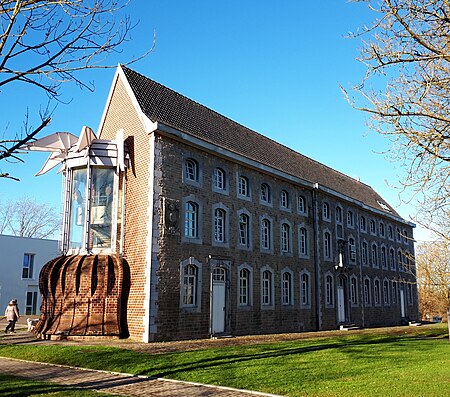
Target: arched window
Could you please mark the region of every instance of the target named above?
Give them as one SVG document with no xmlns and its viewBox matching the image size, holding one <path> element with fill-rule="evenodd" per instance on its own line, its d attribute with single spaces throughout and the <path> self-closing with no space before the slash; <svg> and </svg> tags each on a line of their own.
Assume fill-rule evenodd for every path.
<svg viewBox="0 0 450 397">
<path fill-rule="evenodd" d="M 381 237 L 385 237 L 385 227 L 383 222 L 380 222 L 379 225 L 379 234 Z"/>
<path fill-rule="evenodd" d="M 250 285 L 251 287 L 250 271 L 246 268 L 241 268 L 239 271 L 239 305 L 244 306 L 248 306 L 251 304 L 250 297 Z"/>
<path fill-rule="evenodd" d="M 389 225 L 388 228 L 388 238 L 392 240 L 393 238 L 393 229 L 391 225 Z"/>
<path fill-rule="evenodd" d="M 361 244 L 361 260 L 363 265 L 368 265 L 368 247 L 367 242 L 363 241 Z"/>
<path fill-rule="evenodd" d="M 400 272 L 403 271 L 403 256 L 401 250 L 398 250 L 397 255 L 398 259 L 397 261 L 398 265 L 398 269 Z"/>
<path fill-rule="evenodd" d="M 305 271 L 300 274 L 300 302 L 301 306 L 308 307 L 310 306 L 310 278 L 309 274 Z"/>
<path fill-rule="evenodd" d="M 187 201 L 185 204 L 185 218 L 184 233 L 185 237 L 192 238 L 198 238 L 198 210 L 198 204 L 192 201 Z"/>
<path fill-rule="evenodd" d="M 396 304 L 397 303 L 398 289 L 397 283 L 396 281 L 392 281 L 392 292 L 391 296 L 392 304 Z"/>
<path fill-rule="evenodd" d="M 224 242 L 226 241 L 226 237 L 225 233 L 226 229 L 225 227 L 226 223 L 226 211 L 220 208 L 216 208 L 214 212 L 214 240 L 217 242 Z"/>
<path fill-rule="evenodd" d="M 325 278 L 325 302 L 327 306 L 332 306 L 334 303 L 334 287 L 333 278 L 329 273 Z"/>
<path fill-rule="evenodd" d="M 282 274 L 282 304 L 285 305 L 292 305 L 293 303 L 293 296 L 292 291 L 293 293 L 292 280 L 292 276 L 291 272 L 285 270 Z"/>
<path fill-rule="evenodd" d="M 190 264 L 184 267 L 183 280 L 182 300 L 183 306 L 197 306 L 197 290 L 198 272 L 197 266 Z"/>
<path fill-rule="evenodd" d="M 392 247 L 389 251 L 389 258 L 390 266 L 391 270 L 396 270 L 395 256 L 395 252 L 393 248 Z"/>
<path fill-rule="evenodd" d="M 378 268 L 379 267 L 378 260 L 378 249 L 376 244 L 374 243 L 373 242 L 371 249 L 371 255 L 372 263 L 372 267 Z"/>
<path fill-rule="evenodd" d="M 199 166 L 197 161 L 192 158 L 189 158 L 185 160 L 185 180 L 191 181 L 198 182 L 199 178 Z"/>
<path fill-rule="evenodd" d="M 281 208 L 288 209 L 290 205 L 289 194 L 286 190 L 282 190 L 281 192 L 280 201 L 280 206 Z"/>
<path fill-rule="evenodd" d="M 271 193 L 270 186 L 266 183 L 262 183 L 261 186 L 260 194 L 260 198 L 261 202 L 268 204 L 271 203 Z"/>
<path fill-rule="evenodd" d="M 386 248 L 385 246 L 381 246 L 381 265 L 383 269 L 386 269 L 387 267 L 387 255 Z"/>
<path fill-rule="evenodd" d="M 381 304 L 381 298 L 380 281 L 377 279 L 375 279 L 374 282 L 374 302 L 377 306 Z"/>
<path fill-rule="evenodd" d="M 353 228 L 354 224 L 354 216 L 352 211 L 350 210 L 348 210 L 347 213 L 347 223 L 348 227 L 349 227 Z"/>
<path fill-rule="evenodd" d="M 352 276 L 350 280 L 350 296 L 351 304 L 355 306 L 356 305 L 358 304 L 358 295 L 357 278 L 354 276 Z"/>
<path fill-rule="evenodd" d="M 271 249 L 271 222 L 267 218 L 263 218 L 261 222 L 261 247 L 266 250 Z"/>
<path fill-rule="evenodd" d="M 331 215 L 330 211 L 330 207 L 328 203 L 326 202 L 324 202 L 323 205 L 323 210 L 322 215 L 324 220 L 330 220 Z"/>
<path fill-rule="evenodd" d="M 287 223 L 282 223 L 281 226 L 281 252 L 284 253 L 289 253 L 291 250 L 291 234 L 290 225 Z"/>
<path fill-rule="evenodd" d="M 336 221 L 337 223 L 342 224 L 343 220 L 342 212 L 342 208 L 339 206 L 337 206 L 335 211 L 335 215 Z"/>
<path fill-rule="evenodd" d="M 327 231 L 325 232 L 324 233 L 324 257 L 327 259 L 331 259 L 332 253 L 331 244 L 331 234 Z"/>
<path fill-rule="evenodd" d="M 349 251 L 349 258 L 350 262 L 354 263 L 356 260 L 356 245 L 355 240 L 353 237 L 349 237 L 349 245 L 348 243 Z"/>
<path fill-rule="evenodd" d="M 262 305 L 265 306 L 272 306 L 273 302 L 273 294 L 272 290 L 273 282 L 273 276 L 271 271 L 270 270 L 266 270 L 262 272 L 262 285 L 261 283 L 262 293 L 261 295 L 262 299 Z"/>
<path fill-rule="evenodd" d="M 308 255 L 308 236 L 307 229 L 304 227 L 300 227 L 299 232 L 299 254 L 304 256 Z"/>
<path fill-rule="evenodd" d="M 372 234 L 376 234 L 376 225 L 375 220 L 371 219 L 370 222 L 370 233 Z"/>
<path fill-rule="evenodd" d="M 371 303 L 371 297 L 370 284 L 370 280 L 369 278 L 365 278 L 364 281 L 364 302 L 366 306 L 369 306 Z"/>
<path fill-rule="evenodd" d="M 298 208 L 298 212 L 304 214 L 306 213 L 306 200 L 304 196 L 300 195 L 299 194 L 297 201 Z"/>
<path fill-rule="evenodd" d="M 213 182 L 215 190 L 224 191 L 226 190 L 226 175 L 225 171 L 221 168 L 218 167 L 214 169 L 213 180 Z"/>
<path fill-rule="evenodd" d="M 246 213 L 241 213 L 239 216 L 239 244 L 246 247 L 249 247 L 250 241 L 250 224 L 249 217 Z"/>
<path fill-rule="evenodd" d="M 238 189 L 238 194 L 241 196 L 245 197 L 249 197 L 250 193 L 249 188 L 249 182 L 247 177 L 243 176 L 239 176 Z"/>
<path fill-rule="evenodd" d="M 400 242 L 401 242 L 401 240 L 402 238 L 400 229 L 397 226 L 396 231 L 397 241 Z"/>
<path fill-rule="evenodd" d="M 361 216 L 360 219 L 360 230 L 364 232 L 366 231 L 366 220 L 364 216 Z"/>
<path fill-rule="evenodd" d="M 388 280 L 383 280 L 383 302 L 385 306 L 388 306 L 390 301 L 389 298 L 389 284 Z"/>
</svg>

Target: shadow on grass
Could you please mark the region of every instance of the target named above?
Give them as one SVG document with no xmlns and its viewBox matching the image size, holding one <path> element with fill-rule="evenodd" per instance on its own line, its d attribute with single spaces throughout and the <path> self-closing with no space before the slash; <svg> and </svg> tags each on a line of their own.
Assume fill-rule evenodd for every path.
<svg viewBox="0 0 450 397">
<path fill-rule="evenodd" d="M 328 350 L 341 349 L 348 348 L 352 349 L 366 347 L 371 345 L 376 346 L 387 344 L 392 344 L 393 341 L 401 342 L 401 338 L 388 336 L 388 337 L 363 340 L 345 340 L 337 342 L 328 342 L 317 344 L 312 346 L 298 347 L 291 347 L 278 349 L 272 348 L 268 351 L 263 351 L 250 354 L 242 354 L 242 351 L 229 355 L 220 355 L 217 357 L 201 359 L 197 361 L 184 364 L 177 364 L 169 363 L 164 367 L 158 368 L 157 373 L 147 370 L 142 371 L 138 374 L 157 378 L 172 377 L 182 372 L 187 372 L 208 369 L 225 365 L 239 364 L 244 362 L 270 359 L 310 353 L 315 353 Z M 399 346 L 399 352 L 403 349 Z M 172 356 L 175 357 L 179 354 L 177 353 Z"/>
</svg>

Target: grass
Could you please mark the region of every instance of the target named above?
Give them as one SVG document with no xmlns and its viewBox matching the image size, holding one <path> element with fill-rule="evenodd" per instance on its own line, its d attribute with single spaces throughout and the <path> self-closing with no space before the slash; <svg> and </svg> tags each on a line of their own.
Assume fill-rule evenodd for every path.
<svg viewBox="0 0 450 397">
<path fill-rule="evenodd" d="M 0 356 L 4 356 L 83 367 L 161 377 L 261 391 L 294 397 L 299 396 L 443 396 L 450 395 L 450 346 L 446 324 L 415 327 L 405 327 L 404 334 L 381 333 L 377 331 L 345 334 L 337 337 L 303 339 L 291 341 L 164 354 L 151 354 L 116 348 L 101 346 L 23 345 L 0 345 Z"/>
<path fill-rule="evenodd" d="M 79 389 L 69 386 L 60 385 L 53 383 L 40 382 L 22 379 L 10 376 L 2 375 L 0 373 L 0 395 L 3 397 L 38 397 L 42 396 L 51 397 L 103 397 L 114 396 L 111 394 L 101 393 L 94 391 L 88 391 Z"/>
</svg>

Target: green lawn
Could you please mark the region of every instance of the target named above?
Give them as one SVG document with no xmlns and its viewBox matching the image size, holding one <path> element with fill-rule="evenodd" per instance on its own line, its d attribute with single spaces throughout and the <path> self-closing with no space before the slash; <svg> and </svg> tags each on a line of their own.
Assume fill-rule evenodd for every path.
<svg viewBox="0 0 450 397">
<path fill-rule="evenodd" d="M 59 346 L 0 345 L 0 356 L 11 357 L 91 368 L 170 378 L 260 391 L 291 396 L 450 396 L 450 345 L 446 324 L 418 327 L 404 327 L 405 334 L 389 334 L 388 328 L 384 334 L 378 331 L 346 334 L 337 337 L 305 339 L 259 345 L 251 345 L 165 354 L 148 354 L 122 349 L 99 346 Z"/>
<path fill-rule="evenodd" d="M 74 388 L 74 387 L 59 385 L 53 383 L 39 382 L 27 380 L 0 374 L 0 395 L 3 397 L 39 397 L 43 396 L 48 397 L 109 397 L 114 395 L 93 391 L 87 391 Z"/>
</svg>

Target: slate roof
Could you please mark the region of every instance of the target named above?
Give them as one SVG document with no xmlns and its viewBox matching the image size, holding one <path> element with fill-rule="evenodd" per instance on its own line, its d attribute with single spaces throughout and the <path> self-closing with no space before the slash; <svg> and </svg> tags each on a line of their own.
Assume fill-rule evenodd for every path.
<svg viewBox="0 0 450 397">
<path fill-rule="evenodd" d="M 379 203 L 387 204 L 371 187 L 276 142 L 216 112 L 146 77 L 126 67 L 120 65 L 144 114 L 153 122 L 157 121 L 200 139 L 293 176 L 328 188 L 359 201 L 375 209 L 400 218 L 393 208 L 388 205 L 390 211 L 386 211 Z"/>
</svg>

